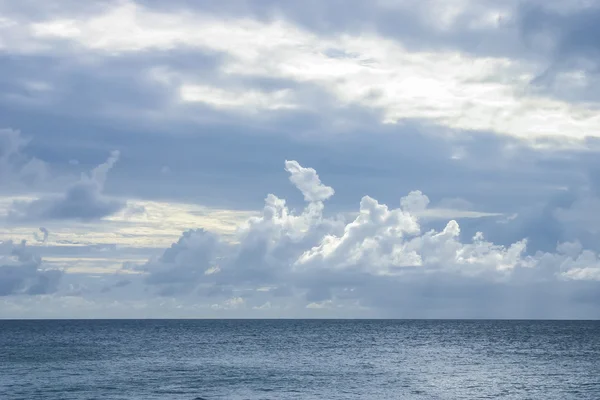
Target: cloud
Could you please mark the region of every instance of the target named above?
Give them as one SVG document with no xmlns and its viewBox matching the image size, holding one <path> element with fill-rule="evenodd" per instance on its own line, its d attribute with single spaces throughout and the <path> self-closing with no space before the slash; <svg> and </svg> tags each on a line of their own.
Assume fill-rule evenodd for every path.
<svg viewBox="0 0 600 400">
<path fill-rule="evenodd" d="M 35 232 L 33 233 L 35 240 L 42 243 L 46 243 L 48 239 L 49 233 L 49 232 L 46 228 L 42 227 L 40 227 L 39 230 L 43 235 L 42 237 L 39 236 L 37 232 Z"/>
<path fill-rule="evenodd" d="M 305 201 L 312 202 L 324 201 L 333 196 L 334 192 L 332 188 L 322 184 L 315 170 L 311 168 L 302 168 L 297 161 L 285 161 L 285 168 L 288 173 L 290 173 L 290 181 L 303 193 Z"/>
<path fill-rule="evenodd" d="M 278 90 L 273 92 L 264 92 L 256 89 L 250 90 L 243 90 L 229 91 L 216 87 L 212 87 L 201 85 L 187 85 L 183 84 L 180 89 L 180 96 L 182 101 L 192 103 L 196 102 L 203 103 L 214 107 L 218 109 L 236 109 L 247 110 L 253 112 L 265 110 L 272 110 L 293 109 L 297 108 L 290 93 L 291 91 L 287 89 Z"/>
<path fill-rule="evenodd" d="M 436 304 L 443 300 L 459 301 L 469 315 L 486 302 L 490 313 L 513 290 L 524 296 L 523 287 L 539 286 L 538 291 L 551 291 L 550 287 L 564 287 L 570 294 L 577 286 L 568 282 L 595 282 L 600 275 L 598 255 L 576 243 L 561 243 L 554 253 L 545 252 L 527 253 L 527 240 L 523 239 L 506 246 L 487 241 L 479 231 L 468 241 L 460 241 L 460 225 L 451 219 L 442 230 L 423 230 L 417 213 L 427 209 L 429 199 L 419 191 L 414 191 L 400 200 L 401 207 L 393 209 L 368 196 L 362 197 L 358 217 L 346 222 L 340 217 L 323 217 L 324 201 L 333 196 L 333 189 L 323 185 L 313 169 L 303 167 L 295 161 L 285 161 L 291 182 L 305 195 L 306 207 L 299 215 L 287 208 L 285 201 L 271 194 L 267 196 L 262 216 L 250 218 L 231 242 L 203 230 L 188 231 L 157 260 L 148 262 L 138 270 L 145 272 L 147 283 L 162 288 L 159 294 L 176 297 L 199 288 L 219 289 L 224 294 L 240 290 L 247 304 L 253 298 L 250 293 L 260 294 L 259 302 L 274 301 L 269 297 L 273 288 L 288 288 L 283 295 L 303 301 L 308 308 L 335 307 L 359 307 L 387 308 L 394 304 L 424 302 L 414 307 L 428 308 L 427 300 Z M 516 303 L 508 307 L 515 312 Z M 260 306 L 250 302 L 249 307 Z"/>
<path fill-rule="evenodd" d="M 224 301 L 223 303 L 219 304 L 213 304 L 212 303 L 211 308 L 220 310 L 223 309 L 232 309 L 243 308 L 245 305 L 245 301 L 243 298 L 239 297 L 234 297 Z"/>
<path fill-rule="evenodd" d="M 65 194 L 58 196 L 46 196 L 30 202 L 19 201 L 14 203 L 8 217 L 15 220 L 31 221 L 50 220 L 79 220 L 88 221 L 105 217 L 124 209 L 127 204 L 123 201 L 106 197 L 103 193 L 104 186 L 107 175 L 119 158 L 119 151 L 113 151 L 107 161 L 93 169 L 89 175 L 83 174 L 80 180 L 68 188 Z"/>
<path fill-rule="evenodd" d="M 160 294 L 168 294 L 193 289 L 210 270 L 215 262 L 215 255 L 220 244 L 218 236 L 201 229 L 184 232 L 182 237 L 159 257 L 136 269 L 143 271 L 147 273 L 145 280 L 149 285 L 163 285 Z"/>
<path fill-rule="evenodd" d="M 410 120 L 423 120 L 458 131 L 488 131 L 536 143 L 552 137 L 558 145 L 572 145 L 597 134 L 600 121 L 593 105 L 567 102 L 547 94 L 530 90 L 530 83 L 539 72 L 539 66 L 531 60 L 512 59 L 507 55 L 483 56 L 446 48 L 436 51 L 410 49 L 403 41 L 408 35 L 391 39 L 372 31 L 336 33 L 324 37 L 284 18 L 255 19 L 204 13 L 197 11 L 156 10 L 131 1 L 113 3 L 79 18 L 52 17 L 29 23 L 29 42 L 36 43 L 35 51 L 43 53 L 49 49 L 89 53 L 102 57 L 186 49 L 222 55 L 222 61 L 216 66 L 218 76 L 229 78 L 220 88 L 198 76 L 180 72 L 171 66 L 165 67 L 169 80 L 163 74 L 155 78 L 155 84 L 170 86 L 173 100 L 166 108 L 170 109 L 188 102 L 199 102 L 219 109 L 248 110 L 296 109 L 317 111 L 314 96 L 303 99 L 295 94 L 298 85 L 315 87 L 332 98 L 331 102 L 339 107 L 356 106 L 379 113 L 381 122 L 393 124 Z M 498 15 L 507 14 L 490 3 L 472 8 L 473 2 L 457 2 L 438 13 L 430 13 L 441 4 L 435 0 L 422 16 L 432 19 L 425 24 L 431 28 L 445 27 L 439 33 L 454 29 L 467 19 L 489 30 L 497 30 Z M 240 83 L 245 79 L 278 79 L 293 82 L 290 87 L 269 91 Z M 394 8 L 382 1 L 381 9 Z M 145 68 L 149 75 L 157 67 Z M 401 11 L 409 16 L 412 7 Z"/>
<path fill-rule="evenodd" d="M 521 37 L 528 46 L 530 51 L 547 56 L 550 64 L 532 79 L 533 86 L 543 91 L 573 102 L 586 102 L 597 103 L 600 99 L 598 92 L 600 88 L 600 46 L 595 39 L 600 33 L 598 26 L 600 19 L 600 7 L 592 2 L 573 3 L 551 4 L 526 4 L 521 7 L 518 23 Z"/>
<path fill-rule="evenodd" d="M 295 316 L 299 309 L 338 312 L 346 308 L 403 315 L 409 310 L 461 310 L 476 314 L 499 304 L 514 312 L 520 304 L 560 307 L 559 297 L 573 311 L 578 298 L 592 303 L 597 276 L 598 230 L 594 215 L 600 204 L 593 193 L 574 193 L 597 156 L 598 99 L 594 29 L 596 10 L 573 3 L 534 0 L 521 9 L 520 1 L 426 0 L 417 5 L 394 1 L 311 2 L 302 4 L 250 0 L 237 5 L 177 0 L 165 4 L 156 1 L 56 2 L 51 0 L 32 9 L 33 4 L 0 2 L 2 49 L 0 116 L 7 126 L 21 126 L 33 135 L 30 147 L 18 132 L 0 138 L 1 210 L 17 196 L 26 202 L 14 203 L 10 220 L 0 213 L 1 238 L 30 238 L 32 229 L 44 224 L 53 234 L 38 250 L 48 265 L 64 265 L 74 293 L 82 292 L 78 282 L 84 274 L 99 274 L 84 282 L 88 301 L 105 286 L 115 298 L 130 296 L 141 303 L 177 301 L 229 311 L 227 300 L 244 299 L 237 309 L 249 311 L 267 304 Z M 73 179 L 70 173 L 91 167 L 89 161 L 114 148 L 128 153 L 128 159 L 103 189 L 110 168 Z M 94 285 L 128 261 L 131 285 L 119 291 L 110 282 Z M 275 179 L 283 160 L 299 160 L 319 171 L 288 161 L 284 164 L 290 179 Z M 173 249 L 159 256 L 174 241 Z"/>
<path fill-rule="evenodd" d="M 57 291 L 58 284 L 63 273 L 58 270 L 45 268 L 41 258 L 33 253 L 24 241 L 19 244 L 15 244 L 11 241 L 0 242 L 0 296 L 5 296 L 21 294 L 34 295 L 49 294 Z"/>
<path fill-rule="evenodd" d="M 0 182 L 6 185 L 17 182 L 18 183 L 33 184 L 41 181 L 47 177 L 48 171 L 46 163 L 36 158 L 27 155 L 22 151 L 30 141 L 23 137 L 19 131 L 8 129 L 0 129 Z"/>
<path fill-rule="evenodd" d="M 125 279 L 121 279 L 123 280 L 120 280 L 114 284 L 115 285 L 113 286 L 118 288 L 127 286 L 131 284 L 131 280 Z"/>
</svg>

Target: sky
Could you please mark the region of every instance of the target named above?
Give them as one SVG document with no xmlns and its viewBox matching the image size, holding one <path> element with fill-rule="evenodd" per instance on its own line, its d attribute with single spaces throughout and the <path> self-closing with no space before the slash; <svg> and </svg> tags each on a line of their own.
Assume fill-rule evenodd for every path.
<svg viewBox="0 0 600 400">
<path fill-rule="evenodd" d="M 600 319 L 600 5 L 596 0 L 423 0 L 317 1 L 233 0 L 229 1 L 77 0 L 0 0 L 0 318 L 515 318 Z"/>
</svg>

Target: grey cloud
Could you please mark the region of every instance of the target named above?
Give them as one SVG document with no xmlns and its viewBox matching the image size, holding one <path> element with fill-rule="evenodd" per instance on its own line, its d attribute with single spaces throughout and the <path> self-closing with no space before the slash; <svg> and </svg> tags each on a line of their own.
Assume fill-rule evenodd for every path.
<svg viewBox="0 0 600 400">
<path fill-rule="evenodd" d="M 34 157 L 29 156 L 24 152 L 24 148 L 28 145 L 29 139 L 23 137 L 19 131 L 8 129 L 0 129 L 0 181 L 5 187 L 13 183 L 35 184 L 46 177 L 48 172 L 46 163 Z"/>
<path fill-rule="evenodd" d="M 362 195 L 367 193 L 387 204 L 396 204 L 401 194 L 419 187 L 434 203 L 444 197 L 459 196 L 488 212 L 519 213 L 519 220 L 501 226 L 492 218 L 486 228 L 470 227 L 484 221 L 460 221 L 462 238 L 468 239 L 478 230 L 483 230 L 493 242 L 508 244 L 525 237 L 529 238 L 528 249 L 552 251 L 557 241 L 569 239 L 552 215 L 540 215 L 538 204 L 559 192 L 556 188 L 582 181 L 582 172 L 594 163 L 595 151 L 542 151 L 531 149 L 512 139 L 500 138 L 481 132 L 450 139 L 443 137 L 443 132 L 429 131 L 415 121 L 400 127 L 379 127 L 375 120 L 364 114 L 359 117 L 366 126 L 336 137 L 335 141 L 309 136 L 310 140 L 299 139 L 286 135 L 265 135 L 261 127 L 243 126 L 243 120 L 235 120 L 229 125 L 206 125 L 202 135 L 170 135 L 165 131 L 148 133 L 134 129 L 127 131 L 106 126 L 93 127 L 82 136 L 76 121 L 62 118 L 54 131 L 34 129 L 31 147 L 38 157 L 69 160 L 74 152 L 82 152 L 82 165 L 89 164 L 103 149 L 94 144 L 101 135 L 103 147 L 122 148 L 129 156 L 119 164 L 119 174 L 112 176 L 109 183 L 111 191 L 125 197 L 187 201 L 228 208 L 254 208 L 259 206 L 265 192 L 274 191 L 287 199 L 290 208 L 301 204 L 302 197 L 281 178 L 281 158 L 302 159 L 317 169 L 322 177 L 336 189 L 336 196 L 330 199 L 329 212 L 350 209 Z M 269 128 L 324 130 L 318 116 L 297 116 L 269 122 Z M 148 164 L 169 164 L 173 172 L 167 177 L 160 177 Z M 465 155 L 459 160 L 451 160 L 452 146 L 462 146 Z M 64 155 L 54 145 L 57 141 L 69 143 L 74 147 Z M 174 126 L 173 133 L 186 132 L 190 127 Z M 257 150 L 250 155 L 245 150 L 251 145 Z M 369 129 L 370 134 L 361 136 L 362 129 Z"/>
<path fill-rule="evenodd" d="M 128 279 L 121 279 L 111 285 L 107 285 L 103 286 L 100 290 L 100 293 L 103 294 L 112 292 L 113 287 L 114 288 L 123 288 L 128 286 L 132 284 L 132 280 Z"/>
<path fill-rule="evenodd" d="M 192 2 L 185 0 L 179 0 L 167 3 L 151 0 L 141 0 L 140 3 L 157 10 L 187 8 L 224 16 L 252 16 L 260 20 L 274 20 L 282 17 L 308 30 L 326 36 L 336 34 L 364 32 L 376 32 L 384 37 L 402 41 L 408 48 L 419 49 L 457 49 L 478 54 L 495 55 L 505 55 L 519 52 L 525 56 L 518 40 L 518 29 L 510 14 L 498 17 L 498 26 L 480 27 L 474 31 L 469 25 L 478 18 L 478 13 L 498 10 L 498 3 L 492 0 L 483 0 L 456 4 L 452 4 L 459 12 L 453 24 L 445 29 L 440 29 L 432 15 L 442 11 L 444 3 L 423 1 L 404 8 L 402 2 L 386 1 L 340 0 L 325 1 L 311 0 L 300 3 L 271 0 L 253 0 L 228 4 L 203 1 Z M 506 1 L 502 4 L 510 11 L 516 11 L 519 1 Z"/>
<path fill-rule="evenodd" d="M 346 33 L 375 32 L 387 38 L 399 40 L 407 47 L 417 50 L 455 49 L 472 54 L 498 56 L 538 61 L 545 60 L 545 50 L 534 44 L 533 37 L 540 31 L 557 41 L 556 46 L 563 51 L 572 53 L 582 49 L 597 48 L 594 34 L 597 28 L 598 8 L 592 3 L 552 0 L 506 1 L 484 0 L 448 3 L 448 7 L 456 14 L 449 18 L 454 20 L 447 26 L 441 27 L 437 16 L 444 13 L 444 2 L 423 1 L 407 7 L 402 2 L 386 1 L 340 0 L 326 1 L 311 0 L 300 3 L 271 0 L 252 0 L 227 4 L 202 1 L 175 0 L 167 3 L 154 0 L 141 0 L 137 3 L 155 10 L 166 11 L 184 9 L 193 9 L 215 15 L 245 17 L 251 15 L 259 20 L 274 20 L 282 17 L 310 31 L 326 36 Z M 492 17 L 496 13 L 495 21 L 481 21 Z"/>
<path fill-rule="evenodd" d="M 18 154 L 20 150 L 27 142 L 27 141 L 20 137 L 20 132 L 12 130 L 6 129 L 2 129 L 0 132 L 0 158 L 3 162 L 7 162 L 9 158 L 10 158 Z"/>
<path fill-rule="evenodd" d="M 495 138 L 484 133 L 474 134 L 455 143 L 464 147 L 466 155 L 462 160 L 451 160 L 453 142 L 441 133 L 430 133 L 416 123 L 408 123 L 401 127 L 379 127 L 374 120 L 366 118 L 364 127 L 336 137 L 335 141 L 309 135 L 306 139 L 285 135 L 267 135 L 258 128 L 244 125 L 242 120 L 226 125 L 206 124 L 201 135 L 174 135 L 188 129 L 174 129 L 172 136 L 167 131 L 150 134 L 134 129 L 128 132 L 107 128 L 84 138 L 71 131 L 66 137 L 50 132 L 45 139 L 35 137 L 41 154 L 55 150 L 50 142 L 77 136 L 81 144 L 74 151 L 89 152 L 98 136 L 103 134 L 103 142 L 122 149 L 129 156 L 119 164 L 119 173 L 111 177 L 109 184 L 112 192 L 131 197 L 198 202 L 211 206 L 248 209 L 260 207 L 264 193 L 274 190 L 284 196 L 293 205 L 301 204 L 301 197 L 281 178 L 281 157 L 303 159 L 312 165 L 335 187 L 336 195 L 331 200 L 331 207 L 351 207 L 365 194 L 369 194 L 389 204 L 394 204 L 400 195 L 416 188 L 428 194 L 433 203 L 443 197 L 458 196 L 491 212 L 515 212 L 514 208 L 547 197 L 553 186 L 561 186 L 580 179 L 578 175 L 587 161 L 578 153 L 553 154 L 528 149 L 517 141 Z M 327 129 L 318 122 L 299 117 L 270 122 L 268 126 L 284 129 L 312 123 L 310 130 L 319 131 Z M 146 166 L 168 164 L 172 171 L 168 176 L 162 176 Z M 61 131 L 65 134 L 70 131 L 69 120 L 62 120 Z M 361 129 L 369 129 L 370 134 L 360 137 Z M 251 155 L 246 150 L 249 145 L 256 149 Z M 512 153 L 504 153 L 502 149 L 511 147 Z M 99 148 L 91 156 L 98 157 Z M 567 154 L 569 160 L 561 160 Z"/>
<path fill-rule="evenodd" d="M 574 239 L 582 243 L 585 248 L 600 251 L 600 226 L 596 216 L 600 210 L 600 198 L 594 188 L 589 186 L 594 182 L 589 180 L 557 192 L 544 200 L 539 200 L 532 204 L 526 204 L 515 209 L 513 214 L 508 213 L 502 218 L 492 217 L 469 220 L 461 220 L 461 226 L 465 237 L 473 236 L 477 230 L 487 232 L 490 240 L 497 243 L 507 244 L 526 237 L 528 252 L 532 254 L 538 251 L 551 252 L 555 250 L 558 243 L 570 241 Z"/>
<path fill-rule="evenodd" d="M 368 214 L 384 204 L 397 207 L 400 195 L 419 188 L 436 204 L 443 197 L 458 196 L 488 212 L 516 213 L 518 217 L 500 224 L 497 217 L 458 221 L 460 242 L 468 244 L 478 231 L 484 231 L 491 243 L 508 245 L 527 237 L 527 254 L 554 252 L 557 242 L 577 239 L 587 249 L 598 245 L 592 214 L 597 210 L 593 195 L 575 193 L 583 172 L 597 159 L 598 143 L 586 142 L 592 150 L 586 154 L 575 151 L 555 152 L 529 148 L 518 141 L 481 132 L 468 132 L 449 139 L 446 131 L 428 126 L 426 121 L 406 121 L 403 126 L 380 126 L 377 113 L 355 107 L 343 107 L 309 86 L 297 83 L 292 87 L 318 99 L 318 113 L 300 111 L 270 115 L 259 121 L 200 107 L 186 108 L 184 112 L 199 119 L 191 121 L 131 117 L 161 111 L 173 93 L 162 87 L 148 84 L 138 72 L 157 65 L 171 68 L 187 78 L 198 75 L 215 84 L 269 89 L 291 87 L 292 81 L 225 77 L 216 74 L 222 55 L 179 50 L 95 59 L 87 65 L 68 57 L 57 42 L 55 55 L 0 56 L 4 79 L 0 78 L 2 92 L 29 96 L 19 82 L 32 78 L 54 83 L 59 90 L 45 94 L 35 109 L 24 103 L 4 102 L 0 115 L 11 126 L 22 126 L 35 137 L 27 151 L 64 169 L 75 156 L 83 169 L 111 148 L 121 148 L 129 156 L 119 164 L 119 175 L 112 177 L 106 192 L 152 199 L 184 201 L 235 208 L 255 208 L 267 192 L 279 193 L 269 198 L 262 217 L 238 237 L 242 242 L 233 246 L 207 240 L 205 232 L 192 231 L 173 250 L 146 265 L 147 284 L 164 295 L 177 295 L 205 283 L 214 295 L 233 295 L 232 287 L 262 285 L 291 288 L 284 295 L 301 290 L 310 301 L 354 298 L 383 308 L 388 296 L 397 307 L 415 298 L 415 310 L 436 293 L 451 298 L 461 291 L 471 294 L 461 299 L 467 307 L 488 293 L 510 293 L 511 284 L 486 284 L 455 277 L 428 285 L 421 275 L 409 284 L 406 276 L 377 278 L 359 271 L 329 271 L 331 266 L 346 256 L 301 273 L 289 265 L 305 251 L 320 245 L 324 236 L 342 236 L 348 221 L 332 221 L 331 213 L 353 207 L 366 193 L 379 201 L 362 210 Z M 357 1 L 288 3 L 269 1 L 223 3 L 139 1 L 151 7 L 197 8 L 213 13 L 253 15 L 262 20 L 283 17 L 320 35 L 373 30 L 417 50 L 450 49 L 527 59 L 551 68 L 532 83 L 574 101 L 597 99 L 595 25 L 596 9 L 555 12 L 538 1 L 543 7 L 518 10 L 513 2 L 509 6 L 523 25 L 504 20 L 499 28 L 481 29 L 475 35 L 466 28 L 472 10 L 466 10 L 453 28 L 438 32 L 420 18 L 421 5 L 408 12 Z M 44 196 L 38 203 L 16 205 L 18 223 L 28 214 L 33 219 L 96 219 L 122 209 L 123 203 L 106 196 L 96 184 L 78 182 L 59 197 Z M 8 154 L 1 170 L 28 184 L 43 177 L 45 165 L 23 153 L 23 144 L 14 133 L 0 139 L 0 161 Z M 325 188 L 311 187 L 312 177 L 306 176 L 307 189 L 292 192 L 281 175 L 281 159 L 300 159 L 318 169 L 321 178 L 337 190 L 333 198 Z M 54 11 L 45 3 L 26 1 L 12 4 L 24 22 L 31 15 L 46 19 Z M 60 2 L 60 16 L 76 16 L 107 5 L 107 2 Z M 588 83 L 574 92 L 569 85 L 557 87 L 561 72 L 583 67 Z M 547 277 L 540 270 L 522 268 L 513 273 L 528 281 Z M 300 219 L 303 196 L 306 201 L 328 200 L 326 211 L 314 206 Z M 402 202 L 401 209 L 424 208 L 426 202 L 420 195 Z M 548 52 L 531 39 L 543 33 L 555 44 Z M 447 224 L 427 225 L 421 220 L 422 231 L 442 231 Z M 109 119 L 103 114 L 109 105 L 124 114 Z M 167 164 L 171 173 L 159 177 L 156 169 Z M 384 230 L 372 236 L 352 238 L 376 242 Z M 218 264 L 221 272 L 205 275 L 206 270 Z M 452 160 L 452 147 L 460 148 L 460 158 Z M 500 3 L 484 1 L 477 6 L 485 8 Z M 288 226 L 299 221 L 307 231 Z M 330 57 L 343 57 L 347 55 L 329 50 Z M 572 185 L 562 196 L 557 187 Z M 442 299 L 433 301 L 431 308 L 441 307 Z M 555 278 L 556 270 L 548 268 L 550 278 Z M 349 242 L 348 248 L 359 245 L 359 240 Z M 540 299 L 553 291 L 540 291 Z M 520 32 L 525 42 L 516 40 Z"/>
<path fill-rule="evenodd" d="M 39 182 L 47 178 L 49 174 L 48 168 L 45 162 L 35 158 L 29 160 L 26 164 L 21 167 L 19 174 L 20 178 L 26 183 L 30 184 L 34 184 Z"/>
<path fill-rule="evenodd" d="M 542 4 L 534 6 L 522 6 L 520 16 L 519 26 L 522 38 L 534 52 L 547 55 L 549 60 L 547 68 L 532 81 L 533 85 L 541 90 L 572 102 L 600 102 L 600 45 L 597 38 L 600 34 L 600 7 L 597 3 L 579 7 L 566 7 L 562 10 Z"/>
<path fill-rule="evenodd" d="M 204 287 L 200 286 L 197 292 L 200 296 L 207 297 L 212 298 L 210 297 L 228 298 L 232 297 L 234 294 L 232 286 L 223 286 L 214 284 Z"/>
<path fill-rule="evenodd" d="M 36 295 L 56 292 L 62 273 L 61 271 L 53 269 L 45 269 L 41 258 L 33 253 L 24 241 L 20 244 L 14 244 L 12 241 L 0 242 L 0 296 L 5 296 L 19 294 Z"/>
<path fill-rule="evenodd" d="M 532 41 L 544 33 L 546 39 L 552 39 L 550 50 L 557 56 L 574 57 L 572 56 L 597 57 L 600 50 L 600 45 L 596 39 L 600 31 L 598 24 L 600 20 L 600 7 L 596 4 L 568 7 L 562 10 L 550 6 L 538 4 L 533 6 L 523 5 L 520 16 L 520 28 L 525 38 Z"/>
<path fill-rule="evenodd" d="M 36 240 L 36 241 L 44 243 L 47 241 L 49 235 L 49 231 L 45 228 L 44 227 L 40 227 L 39 230 L 42 234 L 43 236 L 40 237 L 37 232 L 34 232 L 34 237 Z"/>
<path fill-rule="evenodd" d="M 131 280 L 127 279 L 122 279 L 115 283 L 113 286 L 118 288 L 127 286 L 131 284 L 132 283 Z"/>
<path fill-rule="evenodd" d="M 102 194 L 108 171 L 112 168 L 119 158 L 119 152 L 114 151 L 106 162 L 93 169 L 89 175 L 83 175 L 79 181 L 68 188 L 65 194 L 58 196 L 47 196 L 30 202 L 16 201 L 9 212 L 9 218 L 13 220 L 35 221 L 42 220 L 66 220 L 71 219 L 87 221 L 97 219 L 116 213 L 126 206 L 126 202 L 108 197 Z"/>
<path fill-rule="evenodd" d="M 190 291 L 202 280 L 206 272 L 215 262 L 214 258 L 218 248 L 221 244 L 217 236 L 202 229 L 185 231 L 182 237 L 159 257 L 136 269 L 147 273 L 145 280 L 148 285 L 160 285 L 159 294 L 167 296 L 183 291 Z"/>
<path fill-rule="evenodd" d="M 594 282 L 527 282 L 518 284 L 497 282 L 483 282 L 470 278 L 457 279 L 453 276 L 439 275 L 426 280 L 421 279 L 413 280 L 373 279 L 362 285 L 357 285 L 355 296 L 361 298 L 362 303 L 379 311 L 381 317 L 410 318 L 546 318 L 598 318 L 598 298 L 596 294 L 600 285 Z"/>
<path fill-rule="evenodd" d="M 142 215 L 146 214 L 147 211 L 145 207 L 140 205 L 132 205 L 134 206 L 127 207 L 125 210 L 125 216 L 128 217 L 132 217 L 136 215 Z"/>
<path fill-rule="evenodd" d="M 397 38 L 404 44 L 417 50 L 447 48 L 488 55 L 492 53 L 513 58 L 523 58 L 532 53 L 520 45 L 518 24 L 511 21 L 501 25 L 474 29 L 468 22 L 480 22 L 499 6 L 493 1 L 480 1 L 453 5 L 461 11 L 451 27 L 440 29 L 434 21 L 438 6 L 443 14 L 442 2 L 424 3 L 414 7 L 403 7 L 393 6 L 393 2 L 382 1 L 375 4 L 363 1 L 339 2 L 322 2 L 312 1 L 299 6 L 294 3 L 284 4 L 280 2 L 236 2 L 232 5 L 214 4 L 207 2 L 171 2 L 167 5 L 157 2 L 140 2 L 153 9 L 172 8 L 176 10 L 197 8 L 201 12 L 209 11 L 222 17 L 241 14 L 252 15 L 258 19 L 276 19 L 281 17 L 323 35 L 377 31 L 385 36 Z M 146 52 L 142 54 L 97 59 L 102 66 L 98 68 L 96 63 L 85 65 L 66 54 L 46 58 L 45 71 L 48 81 L 60 83 L 60 94 L 52 95 L 49 109 L 67 113 L 82 110 L 112 111 L 116 114 L 137 113 L 148 115 L 168 108 L 173 113 L 173 107 L 167 107 L 175 92 L 158 84 L 149 82 L 139 71 L 147 72 L 156 67 L 175 71 L 176 75 L 185 76 L 196 82 L 204 81 L 221 88 L 238 86 L 264 89 L 268 84 L 256 82 L 252 85 L 239 85 L 242 78 L 216 72 L 223 56 L 218 54 L 206 54 L 188 49 L 180 49 L 175 52 Z M 514 14 L 519 14 L 518 1 L 503 4 Z M 15 80 L 11 77 L 6 84 L 11 87 L 10 92 L 20 96 L 22 89 L 12 87 Z M 21 65 L 17 65 L 10 74 L 25 78 Z M 37 63 L 34 57 L 19 60 L 19 64 Z M 297 87 L 308 88 L 312 85 L 294 85 L 294 92 L 303 92 Z M 54 53 L 59 54 L 60 43 L 53 43 Z M 100 81 L 102 85 L 89 85 L 87 81 Z M 39 74 L 39 70 L 32 66 L 30 71 Z M 184 109 L 178 116 L 190 115 Z M 309 101 L 301 101 L 306 104 L 315 100 L 314 94 Z M 78 90 L 85 83 L 86 91 Z M 130 79 L 133 73 L 138 79 Z M 102 8 L 89 7 L 95 11 Z"/>
<path fill-rule="evenodd" d="M 199 121 L 164 121 L 135 117 L 137 111 L 147 116 L 163 109 L 172 97 L 171 91 L 148 82 L 138 73 L 158 64 L 191 76 L 201 75 L 211 82 L 226 86 L 232 82 L 219 81 L 217 70 L 221 56 L 181 49 L 176 51 L 155 52 L 106 58 L 85 65 L 76 60 L 55 56 L 6 57 L 0 68 L 6 69 L 7 85 L 37 74 L 46 74 L 43 78 L 60 86 L 60 98 L 31 118 L 31 111 L 10 103 L 0 116 L 36 135 L 34 150 L 39 157 L 53 159 L 56 168 L 76 156 L 83 168 L 101 152 L 111 148 L 127 150 L 128 159 L 119 164 L 120 174 L 111 179 L 109 191 L 146 198 L 175 199 L 236 208 L 259 207 L 264 193 L 270 191 L 281 158 L 304 159 L 326 176 L 338 192 L 330 207 L 348 207 L 367 193 L 389 204 L 402 194 L 418 187 L 434 201 L 442 196 L 461 196 L 472 203 L 483 204 L 490 212 L 503 212 L 514 204 L 531 202 L 545 195 L 547 181 L 560 185 L 573 179 L 572 173 L 579 161 L 575 160 L 564 169 L 556 165 L 542 166 L 542 153 L 519 148 L 513 157 L 507 157 L 499 148 L 521 146 L 518 141 L 495 138 L 485 133 L 461 133 L 458 138 L 448 138 L 443 130 L 429 136 L 433 130 L 417 121 L 408 121 L 402 126 L 381 126 L 375 113 L 356 107 L 339 108 L 339 104 L 316 90 L 310 99 L 318 98 L 318 113 L 291 112 L 269 117 L 267 121 L 250 121 L 246 118 L 205 108 L 187 107 L 182 114 L 197 116 Z M 310 9 L 323 10 L 324 21 L 331 17 L 330 29 L 351 29 L 355 20 L 363 17 L 367 3 L 345 7 L 339 12 L 350 14 L 347 22 L 335 23 L 340 13 L 328 11 L 336 6 L 314 2 L 302 7 L 294 5 L 247 3 L 249 10 L 236 6 L 183 2 L 175 7 L 198 7 L 206 10 L 223 8 L 223 13 L 259 9 L 258 14 L 267 17 L 273 9 L 284 9 L 287 14 L 310 20 Z M 243 85 L 258 89 L 290 86 L 292 82 L 276 82 L 247 78 Z M 118 123 L 101 115 L 92 115 L 91 110 L 106 110 L 107 104 L 130 116 L 116 116 Z M 454 162 L 450 160 L 450 146 L 464 146 L 465 158 Z M 297 204 L 297 195 L 276 181 L 275 186 L 293 205 Z M 344 134 L 328 140 L 323 133 L 335 133 L 334 120 L 343 122 Z M 169 165 L 171 172 L 168 176 L 156 176 L 156 165 Z M 172 7 L 172 3 L 148 2 L 150 7 Z M 245 150 L 248 146 L 258 149 L 252 155 Z M 311 86 L 296 83 L 295 90 Z M 370 134 L 357 139 L 364 131 Z"/>
</svg>

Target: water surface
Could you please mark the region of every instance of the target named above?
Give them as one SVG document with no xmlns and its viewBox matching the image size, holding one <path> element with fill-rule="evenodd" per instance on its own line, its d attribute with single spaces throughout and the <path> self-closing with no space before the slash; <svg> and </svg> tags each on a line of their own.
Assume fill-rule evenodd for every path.
<svg viewBox="0 0 600 400">
<path fill-rule="evenodd" d="M 0 321 L 0 399 L 46 400 L 115 399 L 301 399 L 562 399 L 600 399 L 600 321 L 521 321 L 287 320 L 48 320 L 44 321 Z"/>
</svg>

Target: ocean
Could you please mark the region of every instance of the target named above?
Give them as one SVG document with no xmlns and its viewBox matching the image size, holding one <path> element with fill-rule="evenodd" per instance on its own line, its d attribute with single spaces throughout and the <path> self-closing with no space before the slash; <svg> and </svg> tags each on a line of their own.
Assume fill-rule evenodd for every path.
<svg viewBox="0 0 600 400">
<path fill-rule="evenodd" d="M 600 399 L 600 321 L 400 320 L 23 320 L 19 321 L 3 320 L 0 324 L 0 400 L 157 399 L 189 400 L 245 399 L 388 399 Z"/>
</svg>

